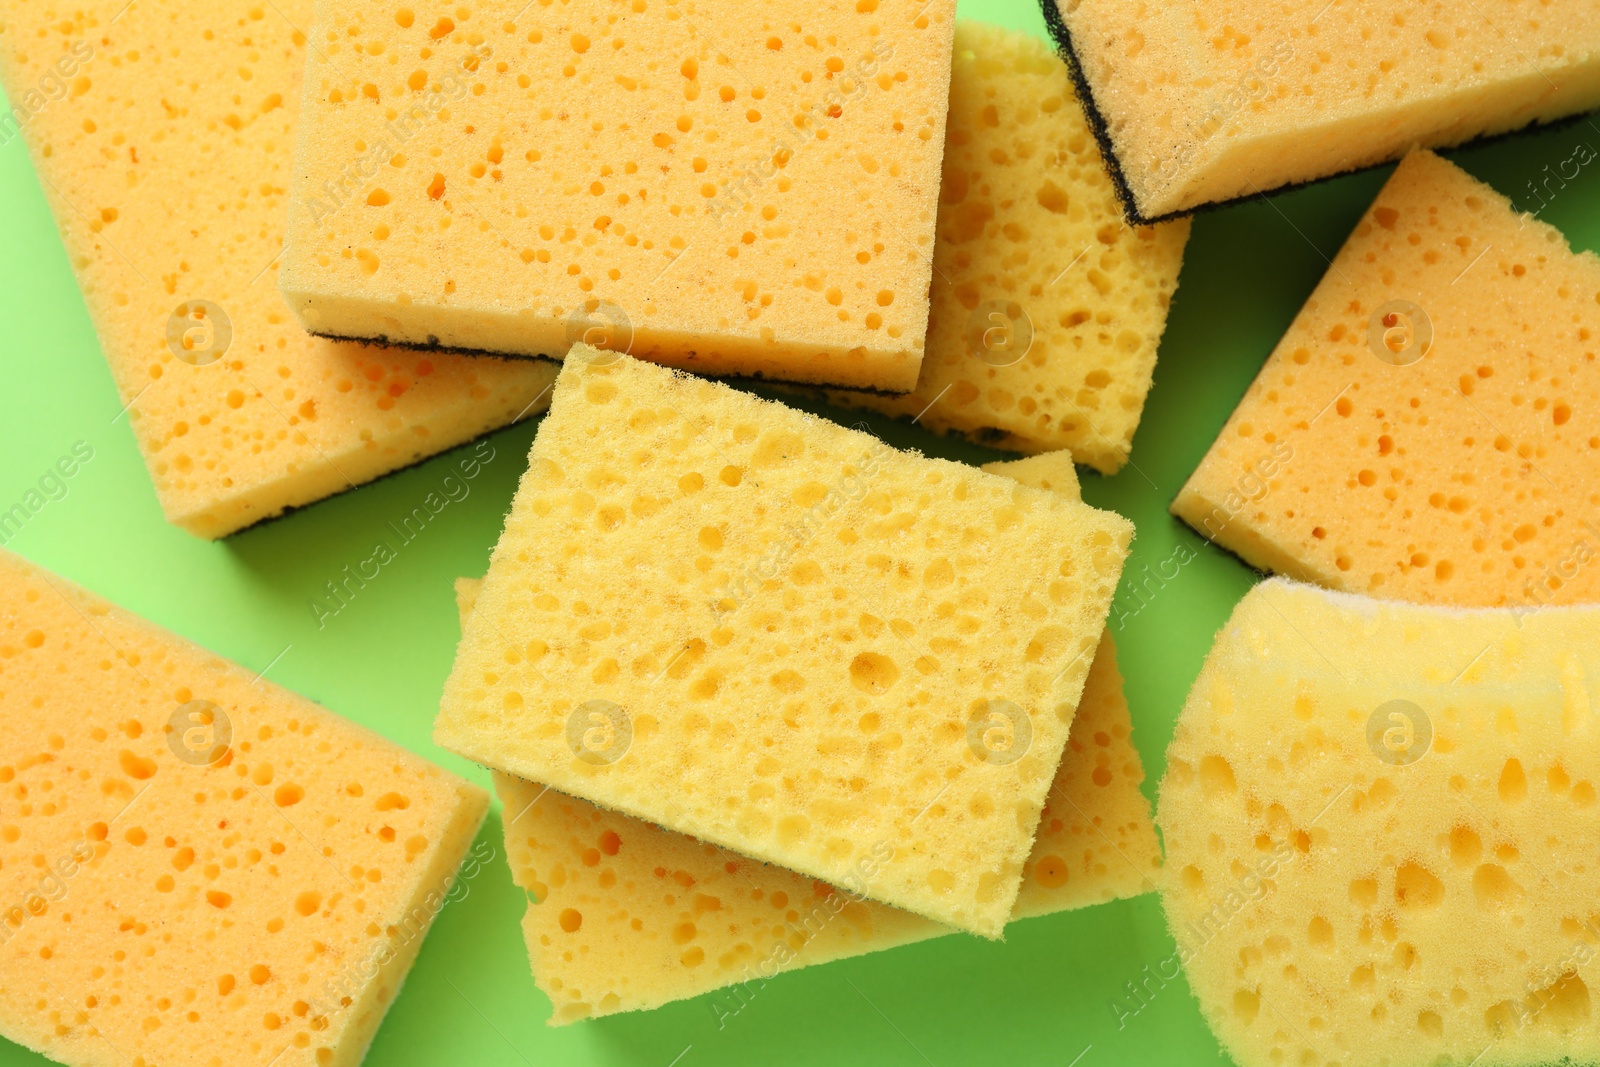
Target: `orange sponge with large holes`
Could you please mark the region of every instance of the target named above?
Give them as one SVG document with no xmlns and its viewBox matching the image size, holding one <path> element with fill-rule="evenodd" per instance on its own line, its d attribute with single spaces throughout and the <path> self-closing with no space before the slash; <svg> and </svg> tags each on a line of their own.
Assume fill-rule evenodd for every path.
<svg viewBox="0 0 1600 1067">
<path fill-rule="evenodd" d="M 1046 19 L 1087 92 L 1098 131 L 1110 149 L 1131 216 L 1151 220 L 1398 158 L 1414 145 L 1449 146 L 1582 112 L 1600 105 L 1600 4 L 1586 0 L 1522 7 L 1399 3 L 1379 10 L 1367 4 L 1320 0 L 1289 4 L 1254 0 L 1204 0 L 1183 4 L 1148 3 L 1142 0 L 1044 0 Z"/>
<path fill-rule="evenodd" d="M 579 339 L 706 374 L 740 374 L 904 392 L 915 385 L 921 360 L 950 66 L 955 0 L 785 0 L 699 11 L 669 0 L 580 0 L 555 6 L 504 0 L 423 11 L 387 0 L 321 0 L 314 22 L 281 288 L 305 327 L 313 333 L 557 358 Z"/>
<path fill-rule="evenodd" d="M 401 468 L 543 409 L 554 370 L 549 364 L 485 361 L 328 341 L 306 335 L 273 287 L 287 210 L 291 148 L 299 107 L 305 40 L 294 27 L 309 24 L 310 0 L 262 5 L 244 0 L 86 0 L 68 9 L 34 2 L 8 5 L 0 21 L 0 77 L 13 108 L 0 118 L 0 146 L 20 135 L 26 141 L 167 520 L 201 536 L 216 538 Z"/>
<path fill-rule="evenodd" d="M 455 880 L 456 870 L 488 807 L 484 791 L 291 693 L 143 621 L 6 552 L 0 555 L 0 880 L 0 1034 L 72 1067 L 98 1067 L 137 1062 L 209 1067 L 255 1064 L 349 1067 L 359 1063 Z"/>
<path fill-rule="evenodd" d="M 1171 508 L 1204 535 L 1260 567 L 1348 591 L 1426 603 L 1523 607 L 1600 601 L 1600 529 L 1592 518 L 1600 474 L 1600 364 L 1600 258 L 1572 252 L 1556 229 L 1513 211 L 1506 198 L 1430 152 L 1418 151 L 1404 160 L 1353 232 Z"/>
</svg>

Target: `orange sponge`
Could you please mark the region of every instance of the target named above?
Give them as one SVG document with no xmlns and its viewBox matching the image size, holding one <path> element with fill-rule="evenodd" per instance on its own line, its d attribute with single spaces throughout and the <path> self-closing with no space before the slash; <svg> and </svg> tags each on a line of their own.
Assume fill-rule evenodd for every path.
<svg viewBox="0 0 1600 1067">
<path fill-rule="evenodd" d="M 1592 417 L 1600 403 L 1600 258 L 1572 253 L 1557 230 L 1515 212 L 1505 198 L 1434 154 L 1419 150 L 1403 161 L 1346 243 L 1171 508 L 1176 515 L 1256 566 L 1350 591 L 1427 603 L 1524 607 L 1600 601 L 1600 532 L 1592 516 L 1600 470 L 1600 438 Z"/>
<path fill-rule="evenodd" d="M 291 693 L 143 621 L 6 552 L 0 554 L 0 844 L 0 1034 L 72 1067 L 157 1063 L 186 1067 L 231 1067 L 242 1064 L 355 1067 L 396 995 L 488 806 L 484 791 Z"/>
<path fill-rule="evenodd" d="M 579 339 L 706 374 L 740 374 L 904 392 L 915 385 L 921 360 L 950 66 L 955 0 L 772 0 L 696 12 L 669 0 L 575 0 L 555 6 L 507 0 L 419 12 L 384 0 L 321 0 L 315 19 L 281 287 L 304 325 L 314 333 L 558 358 Z"/>
<path fill-rule="evenodd" d="M 305 41 L 295 27 L 309 24 L 310 0 L 263 5 L 243 0 L 86 0 L 68 9 L 34 2 L 8 5 L 0 21 L 0 76 L 14 109 L 0 119 L 0 145 L 20 134 L 28 145 L 166 518 L 199 536 L 218 537 L 411 464 L 543 408 L 554 371 L 549 365 L 491 362 L 324 341 L 305 334 L 275 291 L 273 277 L 282 245 Z"/>
</svg>

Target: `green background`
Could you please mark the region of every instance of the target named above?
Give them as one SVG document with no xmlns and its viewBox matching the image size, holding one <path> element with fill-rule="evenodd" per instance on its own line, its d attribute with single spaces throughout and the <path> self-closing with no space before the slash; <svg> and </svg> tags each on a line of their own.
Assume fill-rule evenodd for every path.
<svg viewBox="0 0 1600 1067">
<path fill-rule="evenodd" d="M 215 544 L 198 540 L 164 522 L 21 140 L 0 150 L 0 503 L 10 505 L 79 439 L 96 450 L 63 499 L 46 506 L 8 547 L 148 618 L 304 694 L 487 786 L 487 773 L 431 744 L 431 725 L 458 635 L 451 579 L 483 572 L 537 425 L 531 422 L 493 436 L 497 458 L 447 510 L 342 612 L 319 630 L 307 603 L 344 565 L 364 559 L 391 519 L 410 511 L 447 473 L 447 456 Z M 720 1027 L 708 997 L 559 1029 L 545 1027 L 550 1005 L 532 982 L 518 924 L 526 899 L 509 878 L 496 812 L 481 832 L 497 857 L 472 880 L 467 897 L 443 910 L 371 1051 L 368 1064 L 638 1064 L 652 1067 L 836 1062 L 886 1064 L 1225 1064 L 1181 978 L 1148 995 L 1148 1005 L 1120 1022 L 1111 1002 L 1135 1008 L 1124 987 L 1174 952 L 1154 896 L 1017 923 L 1002 944 L 961 935 L 786 975 L 760 989 L 745 1009 Z M 1384 167 L 1197 217 L 1148 403 L 1129 466 L 1113 479 L 1084 473 L 1084 497 L 1130 517 L 1139 529 L 1124 587 L 1186 543 L 1198 553 L 1116 636 L 1151 797 L 1174 721 L 1215 631 L 1256 576 L 1236 559 L 1204 543 L 1165 510 L 1389 171 Z M 1583 143 L 1600 148 L 1600 128 L 1588 118 L 1449 155 L 1528 210 L 1539 207 L 1527 185 Z M 1563 230 L 1575 248 L 1600 248 L 1600 167 L 1586 168 L 1540 216 Z M 891 443 L 973 463 L 1002 456 L 883 419 L 866 420 Z M 1034 0 L 961 0 L 959 13 L 1046 36 Z M 0 1067 L 47 1061 L 0 1041 Z"/>
</svg>

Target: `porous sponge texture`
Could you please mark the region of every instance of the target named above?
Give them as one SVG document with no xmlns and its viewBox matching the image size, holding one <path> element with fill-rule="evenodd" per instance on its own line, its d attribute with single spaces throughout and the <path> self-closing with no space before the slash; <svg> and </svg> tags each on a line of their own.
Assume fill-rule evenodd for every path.
<svg viewBox="0 0 1600 1067">
<path fill-rule="evenodd" d="M 976 470 L 890 449 L 875 438 L 721 385 L 580 345 L 568 357 L 446 687 L 435 735 L 442 745 L 492 767 L 838 885 L 877 847 L 893 853 L 868 882 L 868 896 L 993 937 L 1009 915 L 1044 795 L 1054 774 L 1133 528 L 1122 518 Z"/>
<path fill-rule="evenodd" d="M 384 2 L 323 0 L 314 28 L 282 286 L 308 330 L 558 358 L 593 326 L 616 350 L 710 374 L 737 373 L 905 392 L 915 384 L 922 351 L 955 8 L 953 0 L 820 0 L 700 13 L 666 0 L 579 0 L 553 7 L 498 0 L 432 13 Z"/>
<path fill-rule="evenodd" d="M 835 403 L 911 418 L 932 429 L 1027 453 L 1070 448 L 1077 461 L 1112 474 L 1124 464 L 1143 410 L 1190 228 L 1187 219 L 1150 227 L 1129 227 L 1065 65 L 1043 42 L 1021 33 L 962 20 L 957 25 L 926 350 L 917 387 L 904 397 L 833 391 L 827 397 Z"/>
<path fill-rule="evenodd" d="M 720 988 L 763 981 L 778 973 L 943 935 L 948 927 L 792 872 L 760 863 L 498 771 L 493 778 L 505 811 L 507 852 L 517 884 L 533 895 L 522 922 L 535 980 L 554 1006 L 551 1026 L 618 1012 L 646 1009 Z M 1096 652 L 1059 769 L 1049 792 L 1012 918 L 1049 914 L 1151 891 L 1161 860 L 1148 802 L 1140 790 L 1143 774 L 1109 634 Z M 457 594 L 464 618 L 477 594 L 478 579 L 458 579 Z"/>
<path fill-rule="evenodd" d="M 1044 0 L 1055 6 L 1127 184 L 1136 218 L 1147 220 L 1401 157 L 1411 145 L 1446 146 L 1591 109 L 1600 103 L 1600 3 L 1588 0 L 1530 10 L 1503 0 L 1478 9 L 1393 4 L 1382 12 L 1362 3 L 1310 3 L 1288 7 L 1251 0 L 1211 0 L 1186 6 L 1124 0 Z"/>
<path fill-rule="evenodd" d="M 1219 636 L 1178 720 L 1156 815 L 1168 851 L 1160 892 L 1189 982 L 1211 1026 L 1240 1067 L 1276 1065 L 1590 1062 L 1600 1055 L 1600 1025 L 1592 1011 L 1593 958 L 1600 941 L 1600 873 L 1593 864 L 1600 734 L 1594 711 L 1600 608 L 1555 608 L 1522 617 L 1503 609 L 1462 611 L 1353 597 L 1274 579 L 1248 593 Z"/>
<path fill-rule="evenodd" d="M 400 986 L 488 806 L 484 791 L 11 555 L 0 551 L 0 782 L 7 802 L 0 826 L 0 1034 L 72 1067 L 126 1065 L 125 1051 L 151 1063 L 216 1067 L 269 1062 L 310 1066 L 357 1065 Z"/>
<path fill-rule="evenodd" d="M 1600 531 L 1590 516 L 1600 499 L 1600 442 L 1593 419 L 1600 406 L 1600 261 L 1591 253 L 1573 254 L 1557 230 L 1513 211 L 1505 198 L 1429 152 L 1408 155 L 1363 218 L 1172 506 L 1175 514 L 1254 565 L 1344 590 L 1425 603 L 1523 607 L 1600 601 Z"/>
<path fill-rule="evenodd" d="M 304 41 L 295 27 L 308 25 L 311 0 L 289 0 L 275 8 L 239 1 L 155 0 L 130 7 L 120 0 L 92 0 L 69 11 L 43 4 L 11 4 L 0 18 L 0 76 L 14 112 L 0 119 L 0 145 L 20 134 L 27 143 L 166 518 L 197 535 L 215 538 L 403 467 L 541 409 L 555 370 L 548 365 L 489 362 L 325 341 L 305 335 L 273 287 L 284 232 L 291 144 L 299 103 Z"/>
<path fill-rule="evenodd" d="M 982 464 L 981 469 L 989 473 L 1009 478 L 1027 486 L 1056 493 L 1074 500 L 1081 500 L 1081 486 L 1072 454 L 1068 451 L 1058 451 L 1010 461 L 998 461 Z"/>
</svg>

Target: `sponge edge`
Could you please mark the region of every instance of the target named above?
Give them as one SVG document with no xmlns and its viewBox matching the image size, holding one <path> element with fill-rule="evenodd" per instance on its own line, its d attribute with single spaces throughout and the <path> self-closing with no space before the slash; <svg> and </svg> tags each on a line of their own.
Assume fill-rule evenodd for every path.
<svg viewBox="0 0 1600 1067">
<path fill-rule="evenodd" d="M 1600 732 L 1592 699 L 1600 659 L 1600 607 L 1551 608 L 1522 617 L 1503 609 L 1451 609 L 1372 600 L 1274 579 L 1250 591 L 1219 635 L 1178 721 L 1156 815 L 1168 851 L 1161 896 L 1188 980 L 1212 1029 L 1240 1067 L 1307 1062 L 1426 1064 L 1589 1062 L 1600 1054 L 1600 1027 L 1591 1011 L 1592 960 L 1600 940 L 1600 880 L 1591 849 L 1599 828 Z"/>
<path fill-rule="evenodd" d="M 1514 210 L 1505 197 L 1434 153 L 1419 150 L 1405 157 L 1368 209 L 1173 503 L 1171 510 L 1205 536 L 1260 568 L 1354 592 L 1424 603 L 1534 608 L 1600 600 L 1600 567 L 1589 565 L 1599 543 L 1589 494 L 1600 472 L 1591 416 L 1600 400 L 1595 337 L 1600 334 L 1600 258 L 1572 253 L 1557 230 Z"/>
<path fill-rule="evenodd" d="M 1110 475 L 1126 463 L 1147 397 L 1189 235 L 1187 219 L 1146 228 L 1125 225 L 1113 182 L 1075 92 L 1067 66 L 1033 36 L 964 20 L 957 23 L 926 348 L 917 387 L 905 397 L 827 390 L 825 399 L 842 406 L 875 410 L 988 445 L 1028 453 L 1070 448 L 1078 461 Z"/>
<path fill-rule="evenodd" d="M 764 865 L 497 771 L 494 784 L 504 807 L 507 852 L 517 884 L 533 895 L 522 922 L 535 980 L 554 1005 L 551 1026 L 618 1012 L 647 1009 L 724 987 L 744 985 L 791 970 L 943 935 L 949 928 L 779 868 Z M 1136 895 L 1153 889 L 1161 858 L 1148 803 L 1139 788 L 1143 775 L 1109 633 L 1096 653 L 1060 767 L 1047 798 L 1012 919 L 1040 916 Z M 476 599 L 481 580 L 462 578 L 455 585 L 463 625 Z M 734 1001 L 711 1004 L 720 1019 L 738 1008 Z"/>
<path fill-rule="evenodd" d="M 6 552 L 0 551 L 0 779 L 14 798 L 0 850 L 0 1033 L 71 1067 L 99 1067 L 126 1062 L 108 1047 L 177 1067 L 276 1062 L 306 1067 L 355 1067 L 401 985 L 488 808 L 486 792 L 328 712 L 93 596 Z"/>
<path fill-rule="evenodd" d="M 867 895 L 986 936 L 997 936 L 1010 912 L 1040 807 L 1059 760 L 1133 529 L 1125 519 L 964 466 L 891 450 L 877 439 L 720 385 L 580 346 L 567 359 L 445 691 L 435 735 L 441 745 L 482 763 L 838 885 L 855 875 L 874 842 L 890 846 L 895 859 L 873 870 Z"/>
<path fill-rule="evenodd" d="M 847 0 L 778 0 L 719 12 L 711 34 L 673 5 L 582 0 L 554 7 L 493 0 L 436 19 L 377 0 L 322 0 L 313 26 L 281 289 L 304 326 L 313 333 L 559 359 L 576 339 L 610 332 L 612 349 L 704 374 L 734 374 L 903 392 L 915 385 L 922 354 L 955 0 L 910 4 Z"/>
<path fill-rule="evenodd" d="M 988 473 L 1008 478 L 1033 488 L 1052 492 L 1076 500 L 1081 500 L 1081 486 L 1072 453 L 1064 450 L 1011 461 L 998 461 L 982 464 L 981 469 Z"/>
<path fill-rule="evenodd" d="M 1099 132 L 1113 151 L 1133 219 L 1145 222 L 1399 158 L 1412 146 L 1445 147 L 1590 110 L 1600 104 L 1600 18 L 1589 3 L 1554 6 L 1516 29 L 1516 47 L 1509 47 L 1502 26 L 1451 5 L 1400 11 L 1377 27 L 1374 12 L 1360 5 L 1306 4 L 1290 8 L 1253 0 L 1213 0 L 1203 7 L 1164 5 L 1149 8 L 1116 0 L 1043 0 L 1052 33 L 1089 91 Z"/>
<path fill-rule="evenodd" d="M 286 0 L 275 10 L 241 0 L 174 0 L 129 6 L 121 0 L 90 0 L 71 9 L 17 4 L 0 21 L 0 76 L 13 108 L 0 117 L 0 147 L 20 135 L 26 142 L 166 519 L 201 537 L 217 538 L 422 460 L 543 408 L 555 369 L 547 363 L 489 361 L 327 341 L 306 335 L 275 291 L 272 277 L 282 248 L 291 141 L 298 109 L 304 43 L 295 27 L 309 22 L 310 0 Z M 181 101 L 150 90 L 162 78 L 185 85 Z M 202 91 L 193 87 L 226 85 L 237 91 Z"/>
</svg>

